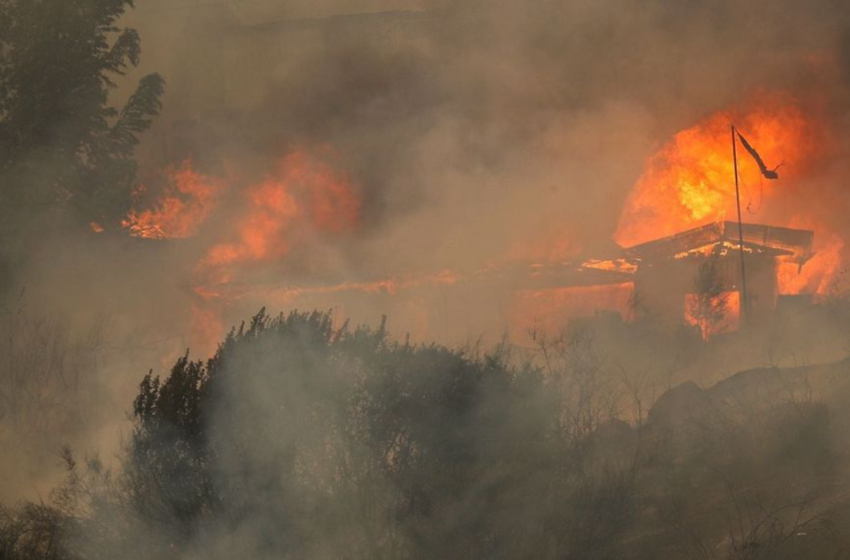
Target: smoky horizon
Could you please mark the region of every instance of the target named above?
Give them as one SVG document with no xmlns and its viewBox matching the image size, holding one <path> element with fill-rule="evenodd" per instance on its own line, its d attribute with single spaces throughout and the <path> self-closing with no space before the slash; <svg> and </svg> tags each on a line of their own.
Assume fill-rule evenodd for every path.
<svg viewBox="0 0 850 560">
<path fill-rule="evenodd" d="M 725 559 L 842 558 L 850 544 L 846 486 L 850 387 L 850 220 L 850 6 L 837 0 L 736 2 L 491 0 L 0 0 L 0 558 L 70 560 L 114 557 L 366 559 Z"/>
</svg>

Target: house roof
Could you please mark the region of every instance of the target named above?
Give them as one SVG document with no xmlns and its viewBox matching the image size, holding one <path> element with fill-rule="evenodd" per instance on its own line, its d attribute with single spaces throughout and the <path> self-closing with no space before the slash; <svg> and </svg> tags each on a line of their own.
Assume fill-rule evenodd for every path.
<svg viewBox="0 0 850 560">
<path fill-rule="evenodd" d="M 623 249 L 626 258 L 644 261 L 665 258 L 681 258 L 737 249 L 739 245 L 739 234 L 737 222 L 721 221 Z M 745 252 L 775 257 L 783 261 L 796 263 L 802 265 L 813 256 L 813 241 L 814 235 L 813 231 L 757 224 L 742 224 L 742 230 Z"/>
<path fill-rule="evenodd" d="M 545 277 L 554 273 L 560 274 L 561 278 L 568 278 L 569 284 L 616 283 L 627 281 L 635 273 L 642 262 L 665 259 L 699 258 L 713 254 L 722 256 L 739 250 L 739 235 L 737 222 L 721 221 L 688 230 L 669 236 L 623 249 L 619 257 L 585 260 L 579 267 L 572 269 L 568 275 L 548 269 L 538 276 Z M 792 262 L 801 266 L 813 256 L 813 241 L 814 235 L 812 231 L 757 224 L 742 224 L 744 253 L 775 258 L 783 262 Z"/>
</svg>

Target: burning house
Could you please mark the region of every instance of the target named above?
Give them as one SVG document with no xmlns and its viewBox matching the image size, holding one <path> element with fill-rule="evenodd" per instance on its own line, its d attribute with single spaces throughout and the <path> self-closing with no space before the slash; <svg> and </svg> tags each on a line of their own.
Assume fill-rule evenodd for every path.
<svg viewBox="0 0 850 560">
<path fill-rule="evenodd" d="M 599 285 L 629 285 L 632 295 L 627 313 L 630 318 L 679 323 L 683 321 L 700 328 L 703 337 L 737 328 L 746 301 L 749 320 L 755 323 L 763 323 L 772 317 L 781 293 L 778 277 L 780 267 L 793 266 L 799 271 L 813 255 L 813 231 L 756 224 L 742 224 L 744 274 L 742 279 L 741 255 L 738 226 L 735 222 L 721 221 L 623 249 L 622 255 L 615 259 L 586 261 L 581 268 L 582 272 L 592 272 L 598 279 L 600 271 L 606 277 Z"/>
<path fill-rule="evenodd" d="M 193 346 L 213 348 L 228 325 L 263 305 L 276 309 L 334 308 L 345 318 L 369 323 L 386 314 L 401 331 L 452 342 L 487 332 L 507 331 L 516 342 L 527 342 L 529 331 L 559 332 L 570 319 L 599 316 L 698 327 L 704 337 L 738 328 L 745 299 L 752 322 L 770 321 L 781 295 L 825 293 L 842 259 L 843 243 L 833 228 L 791 200 L 799 196 L 820 137 L 813 132 L 817 122 L 796 99 L 782 92 L 760 93 L 741 106 L 716 111 L 676 134 L 651 157 L 628 195 L 611 238 L 617 245 L 596 260 L 563 262 L 587 247 L 586 232 L 567 230 L 538 252 L 536 228 L 516 223 L 517 238 L 505 243 L 506 253 L 500 255 L 496 244 L 458 259 L 459 249 L 446 249 L 434 242 L 431 253 L 446 251 L 446 270 L 407 270 L 381 266 L 375 278 L 371 267 L 341 258 L 350 247 L 370 247 L 375 238 L 366 234 L 371 195 L 378 187 L 353 162 L 345 136 L 341 146 L 289 144 L 287 134 L 301 126 L 323 126 L 311 99 L 302 99 L 288 79 L 300 71 L 295 59 L 276 55 L 308 46 L 311 59 L 334 62 L 337 52 L 325 49 L 328 37 L 373 36 L 375 54 L 410 46 L 442 16 L 439 11 L 388 10 L 365 13 L 314 13 L 226 4 L 210 10 L 202 38 L 214 40 L 188 71 L 168 75 L 171 91 L 177 90 L 187 106 L 177 106 L 162 116 L 147 167 L 159 170 L 122 223 L 132 236 L 161 240 L 195 238 L 187 284 L 191 285 Z M 742 280 L 737 222 L 705 222 L 733 214 L 738 196 L 732 179 L 733 157 L 729 141 L 729 122 L 739 124 L 762 159 L 745 161 L 739 170 L 749 212 L 761 221 L 819 228 L 816 257 L 812 231 L 752 224 L 743 225 L 746 297 Z M 758 164 L 762 160 L 782 163 L 783 184 L 769 180 Z M 333 87 L 317 98 L 324 105 L 332 105 L 339 92 Z M 548 219 L 559 229 L 564 217 L 558 212 Z M 609 242 L 596 231 L 593 248 Z M 408 248 L 388 242 L 402 255 Z M 211 76 L 221 87 L 207 88 Z M 309 115 L 304 124 L 292 116 Z"/>
</svg>

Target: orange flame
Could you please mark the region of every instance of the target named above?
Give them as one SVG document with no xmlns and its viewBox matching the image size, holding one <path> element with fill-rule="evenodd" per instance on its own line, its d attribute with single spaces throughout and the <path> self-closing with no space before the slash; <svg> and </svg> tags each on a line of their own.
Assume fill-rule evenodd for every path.
<svg viewBox="0 0 850 560">
<path fill-rule="evenodd" d="M 278 160 L 274 173 L 259 183 L 237 190 L 238 181 L 214 178 L 196 172 L 188 160 L 179 169 L 166 169 L 168 185 L 161 197 L 149 208 L 130 211 L 121 224 L 132 236 L 153 239 L 187 238 L 196 235 L 204 223 L 215 213 L 218 219 L 215 242 L 203 249 L 203 255 L 193 267 L 196 301 L 192 311 L 192 346 L 202 352 L 211 352 L 224 333 L 222 313 L 236 293 L 225 286 L 235 278 L 239 271 L 252 265 L 283 260 L 295 245 L 316 234 L 339 236 L 351 231 L 358 225 L 360 210 L 360 198 L 348 178 L 331 167 L 331 149 L 321 149 L 315 155 L 298 150 Z M 233 203 L 233 210 L 216 212 L 224 195 Z M 139 198 L 146 190 L 141 184 L 134 194 Z"/>
<path fill-rule="evenodd" d="M 199 264 L 198 273 L 202 276 L 209 275 L 208 280 L 215 284 L 228 282 L 232 279 L 235 266 L 247 263 L 266 262 L 282 258 L 289 253 L 295 238 L 307 230 L 339 234 L 351 231 L 359 220 L 360 200 L 347 177 L 334 171 L 326 162 L 299 151 L 286 156 L 278 163 L 276 174 L 248 190 L 246 207 L 236 221 L 234 231 L 227 233 L 232 239 L 213 245 Z"/>
<path fill-rule="evenodd" d="M 747 198 L 757 207 L 760 203 L 759 190 L 766 196 L 782 184 L 799 176 L 815 148 L 813 130 L 796 100 L 786 95 L 761 93 L 752 100 L 749 110 L 732 110 L 717 112 L 694 126 L 680 132 L 652 158 L 627 199 L 615 237 L 619 244 L 629 246 L 672 234 L 713 221 L 735 218 L 735 188 L 730 124 L 735 123 L 740 131 L 758 151 L 768 166 L 783 164 L 779 171 L 782 178 L 779 182 L 764 180 L 757 165 L 738 144 L 739 177 L 742 188 L 742 205 L 747 205 Z"/>
<path fill-rule="evenodd" d="M 237 211 L 232 222 L 224 228 L 223 239 L 209 248 L 195 268 L 197 283 L 195 292 L 202 300 L 201 308 L 195 311 L 196 329 L 200 338 L 209 338 L 208 331 L 218 331 L 222 335 L 221 307 L 227 303 L 224 292 L 233 297 L 233 291 L 223 290 L 224 286 L 233 281 L 239 271 L 256 264 L 283 260 L 293 247 L 311 233 L 339 235 L 352 231 L 358 225 L 360 210 L 360 200 L 356 190 L 345 175 L 334 170 L 326 160 L 297 150 L 280 160 L 273 175 L 244 191 L 244 206 Z"/>
<path fill-rule="evenodd" d="M 195 234 L 217 205 L 222 186 L 220 181 L 194 171 L 191 161 L 186 160 L 179 169 L 170 168 L 166 172 L 169 185 L 164 194 L 153 207 L 141 211 L 131 210 L 122 222 L 122 227 L 127 228 L 132 236 L 151 239 L 186 238 Z M 144 192 L 144 186 L 136 192 Z"/>
<path fill-rule="evenodd" d="M 691 127 L 678 133 L 651 158 L 627 200 L 614 238 L 621 245 L 629 246 L 672 234 L 716 220 L 737 219 L 730 124 L 735 123 L 769 167 L 781 164 L 779 181 L 765 180 L 749 154 L 738 143 L 738 158 L 742 205 L 746 207 L 744 220 L 815 231 L 815 256 L 802 266 L 792 263 L 779 263 L 777 278 L 779 294 L 813 293 L 822 295 L 830 291 L 842 262 L 844 242 L 829 229 L 822 216 L 823 210 L 816 210 L 805 200 L 811 196 L 797 186 L 813 166 L 815 158 L 830 152 L 829 131 L 815 126 L 819 121 L 814 114 L 804 111 L 799 100 L 789 95 L 760 93 L 742 108 L 717 112 Z"/>
<path fill-rule="evenodd" d="M 824 231 L 823 241 L 818 242 L 818 249 L 813 257 L 801 267 L 794 263 L 779 263 L 777 271 L 777 290 L 779 294 L 801 294 L 805 293 L 821 295 L 827 295 L 834 286 L 838 275 L 842 267 L 842 252 L 844 248 L 844 242 L 836 235 Z"/>
</svg>

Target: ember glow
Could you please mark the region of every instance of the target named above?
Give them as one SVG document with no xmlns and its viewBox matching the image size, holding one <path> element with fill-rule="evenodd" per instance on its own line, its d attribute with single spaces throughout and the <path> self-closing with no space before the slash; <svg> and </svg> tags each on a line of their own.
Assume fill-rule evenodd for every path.
<svg viewBox="0 0 850 560">
<path fill-rule="evenodd" d="M 637 269 L 637 265 L 633 262 L 626 259 L 618 258 L 619 259 L 604 260 L 590 259 L 582 263 L 582 267 L 586 269 L 594 269 L 615 272 L 621 272 L 629 274 L 635 273 Z"/>
<path fill-rule="evenodd" d="M 742 204 L 754 213 L 775 189 L 779 189 L 803 174 L 816 146 L 813 128 L 797 102 L 789 96 L 777 94 L 761 94 L 748 104 L 752 109 L 733 109 L 717 112 L 695 125 L 680 132 L 648 161 L 645 171 L 633 188 L 627 200 L 614 238 L 620 245 L 629 246 L 669 235 L 710 222 L 726 219 L 735 219 L 735 189 L 730 125 L 734 123 L 759 152 L 769 166 L 781 165 L 779 172 L 782 180 L 774 182 L 763 179 L 757 166 L 739 146 L 739 173 L 742 190 Z"/>
</svg>

